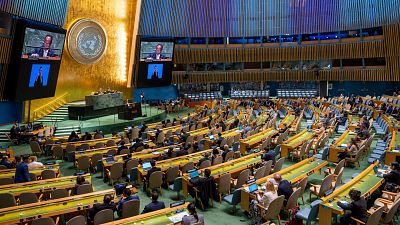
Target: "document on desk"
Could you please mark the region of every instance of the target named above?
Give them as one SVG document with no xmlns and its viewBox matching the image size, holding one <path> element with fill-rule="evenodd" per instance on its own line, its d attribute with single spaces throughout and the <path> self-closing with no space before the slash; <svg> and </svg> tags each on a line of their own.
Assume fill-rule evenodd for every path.
<svg viewBox="0 0 400 225">
<path fill-rule="evenodd" d="M 183 212 L 181 212 L 169 217 L 168 217 L 171 222 L 175 224 L 182 221 L 182 220 L 184 216 L 189 216 L 189 214 L 185 211 Z"/>
</svg>

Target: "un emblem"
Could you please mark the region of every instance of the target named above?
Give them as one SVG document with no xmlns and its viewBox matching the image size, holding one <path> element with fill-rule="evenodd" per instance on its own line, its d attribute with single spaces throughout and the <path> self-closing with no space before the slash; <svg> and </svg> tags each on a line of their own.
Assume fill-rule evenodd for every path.
<svg viewBox="0 0 400 225">
<path fill-rule="evenodd" d="M 67 44 L 68 50 L 70 54 L 78 63 L 85 64 L 91 64 L 95 63 L 100 60 L 102 56 L 103 56 L 107 46 L 107 36 L 105 31 L 103 27 L 97 22 L 93 20 L 87 19 L 81 19 L 73 24 L 69 31 L 68 35 Z"/>
</svg>

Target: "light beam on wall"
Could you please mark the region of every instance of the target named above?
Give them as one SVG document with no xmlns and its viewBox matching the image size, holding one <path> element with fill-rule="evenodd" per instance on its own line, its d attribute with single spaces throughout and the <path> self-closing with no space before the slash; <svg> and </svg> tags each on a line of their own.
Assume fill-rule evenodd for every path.
<svg viewBox="0 0 400 225">
<path fill-rule="evenodd" d="M 124 20 L 126 19 L 127 15 L 127 10 L 128 4 L 127 0 L 115 0 L 115 13 L 116 17 L 120 20 L 117 23 L 117 36 L 118 60 L 119 58 L 118 67 L 118 80 L 122 82 L 126 82 L 127 80 L 127 33 L 125 24 Z"/>
</svg>

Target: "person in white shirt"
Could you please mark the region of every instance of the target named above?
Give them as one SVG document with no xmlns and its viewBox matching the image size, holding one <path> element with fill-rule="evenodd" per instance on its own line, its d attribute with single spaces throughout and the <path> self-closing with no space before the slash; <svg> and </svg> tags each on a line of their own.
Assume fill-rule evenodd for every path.
<svg viewBox="0 0 400 225">
<path fill-rule="evenodd" d="M 264 193 L 260 191 L 258 192 L 257 193 L 257 201 L 267 209 L 272 201 L 278 197 L 277 191 L 276 191 L 273 183 L 269 181 L 267 181 L 265 185 L 265 189 L 266 188 Z"/>
<path fill-rule="evenodd" d="M 29 170 L 30 169 L 33 168 L 42 167 L 43 165 L 43 163 L 37 161 L 37 157 L 36 156 L 32 156 L 30 157 L 31 161 L 28 165 Z"/>
</svg>

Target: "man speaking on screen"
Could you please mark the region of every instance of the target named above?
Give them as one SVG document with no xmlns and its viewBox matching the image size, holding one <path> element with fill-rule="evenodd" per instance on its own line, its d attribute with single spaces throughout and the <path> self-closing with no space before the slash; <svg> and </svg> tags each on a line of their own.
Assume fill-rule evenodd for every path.
<svg viewBox="0 0 400 225">
<path fill-rule="evenodd" d="M 155 60 L 168 59 L 168 57 L 163 54 L 162 53 L 163 49 L 163 45 L 161 44 L 157 44 L 154 52 L 150 54 L 147 58 L 148 59 Z"/>
<path fill-rule="evenodd" d="M 51 45 L 53 40 L 53 36 L 49 35 L 46 35 L 44 39 L 43 44 L 41 47 L 37 48 L 34 49 L 30 56 L 33 57 L 47 58 L 48 57 L 57 57 L 57 56 L 54 51 L 54 50 L 51 49 Z"/>
</svg>

